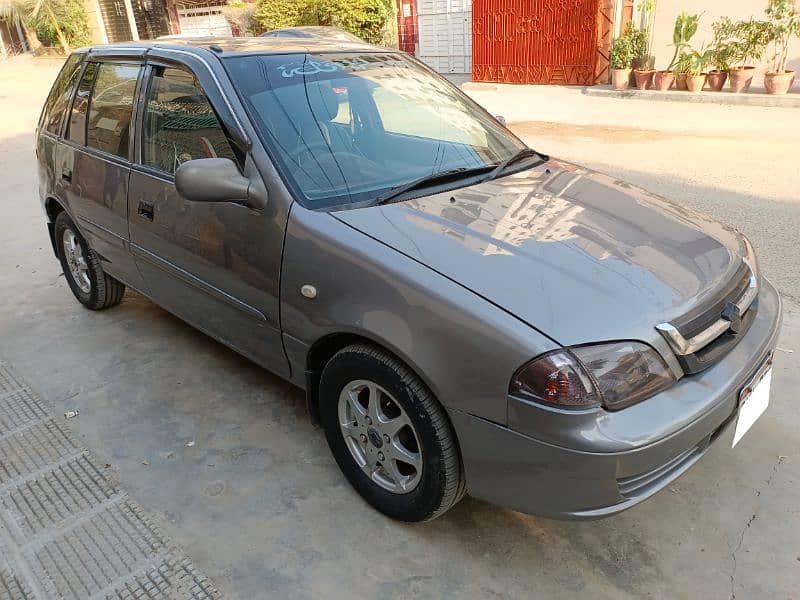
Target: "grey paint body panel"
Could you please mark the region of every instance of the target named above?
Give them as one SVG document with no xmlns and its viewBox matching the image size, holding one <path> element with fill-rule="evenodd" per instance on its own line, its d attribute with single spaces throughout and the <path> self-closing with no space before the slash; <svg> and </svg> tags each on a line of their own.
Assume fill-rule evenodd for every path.
<svg viewBox="0 0 800 600">
<path fill-rule="evenodd" d="M 425 381 L 443 405 L 472 413 L 497 423 L 506 423 L 506 396 L 510 377 L 514 370 L 533 356 L 557 347 L 552 341 L 504 311 L 495 309 L 484 300 L 459 285 L 353 229 L 327 213 L 310 211 L 295 203 L 288 226 L 282 280 L 282 323 L 284 331 L 300 342 L 286 347 L 294 350 L 289 359 L 299 369 L 305 362 L 303 349 L 326 335 L 341 332 L 357 334 L 381 344 L 409 364 Z M 308 282 L 318 289 L 318 297 L 312 301 L 300 295 L 300 287 Z"/>
<path fill-rule="evenodd" d="M 731 445 L 739 392 L 775 346 L 780 327 L 781 305 L 777 291 L 764 279 L 757 317 L 750 330 L 724 360 L 702 373 L 683 380 L 665 392 L 622 411 L 597 415 L 594 424 L 587 425 L 583 439 L 572 447 L 557 444 L 557 433 L 568 443 L 576 438 L 574 431 L 582 426 L 566 428 L 556 420 L 543 423 L 540 412 L 511 409 L 508 429 L 460 411 L 448 411 L 461 443 L 469 494 L 479 498 L 526 512 L 554 518 L 585 519 L 609 516 L 643 501 L 667 485 L 699 459 L 711 443 Z M 621 496 L 618 480 L 650 472 L 698 446 L 698 450 L 635 494 Z M 550 440 L 535 437 L 549 430 Z"/>
<path fill-rule="evenodd" d="M 397 355 L 421 377 L 448 412 L 459 442 L 469 490 L 475 496 L 523 511 L 561 518 L 590 518 L 612 514 L 648 497 L 691 466 L 712 442 L 728 435 L 740 389 L 774 346 L 780 322 L 780 301 L 773 287 L 762 278 L 753 325 L 723 360 L 701 373 L 684 377 L 669 389 L 623 410 L 562 411 L 508 397 L 510 378 L 518 368 L 540 354 L 569 345 L 610 340 L 641 340 L 655 347 L 678 377 L 683 374 L 673 353 L 654 327 L 713 299 L 738 269 L 744 249 L 736 231 L 612 178 L 558 161 L 486 183 L 379 207 L 331 212 L 311 211 L 293 200 L 233 89 L 218 54 L 203 48 L 156 43 L 91 49 L 89 57 L 183 64 L 196 74 L 224 126 L 244 155 L 243 175 L 263 183 L 268 203 L 258 210 L 231 203 L 190 203 L 175 192 L 172 178 L 137 164 L 140 152 L 135 140 L 130 161 L 111 159 L 40 132 L 37 143 L 41 200 L 58 200 L 103 259 L 103 268 L 188 322 L 303 388 L 310 349 L 329 336 L 348 334 L 371 340 Z M 201 44 L 222 44 L 224 56 L 234 52 L 283 53 L 344 49 L 388 52 L 367 46 L 339 47 L 330 44 L 214 39 Z M 154 221 L 142 220 L 136 213 L 140 200 L 153 203 Z M 77 174 L 69 186 L 60 177 L 65 166 Z M 300 294 L 303 285 L 314 285 L 318 294 L 312 299 Z M 633 485 L 645 475 L 647 486 Z"/>
<path fill-rule="evenodd" d="M 654 331 L 654 324 L 668 321 L 715 295 L 739 267 L 742 250 L 736 233 L 719 223 L 604 175 L 552 159 L 548 164 L 486 183 L 391 205 L 336 213 L 339 219 L 475 291 L 566 346 L 618 339 L 636 339 L 655 344 L 660 336 Z"/>
</svg>

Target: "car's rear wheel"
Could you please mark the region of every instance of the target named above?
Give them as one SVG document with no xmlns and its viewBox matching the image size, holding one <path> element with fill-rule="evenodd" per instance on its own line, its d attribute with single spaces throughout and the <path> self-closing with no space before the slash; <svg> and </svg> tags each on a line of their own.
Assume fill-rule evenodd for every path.
<svg viewBox="0 0 800 600">
<path fill-rule="evenodd" d="M 444 410 L 424 384 L 402 362 L 379 348 L 359 344 L 345 348 L 334 355 L 323 370 L 320 386 L 320 413 L 329 446 L 339 466 L 353 487 L 374 507 L 390 517 L 405 521 L 423 521 L 438 517 L 454 505 L 463 497 L 465 489 L 463 473 L 455 436 Z"/>
<path fill-rule="evenodd" d="M 60 212 L 56 219 L 54 228 L 55 246 L 67 283 L 78 301 L 89 309 L 98 310 L 114 306 L 120 303 L 124 294 L 125 285 L 104 272 L 98 256 L 91 248 L 65 212 Z"/>
</svg>

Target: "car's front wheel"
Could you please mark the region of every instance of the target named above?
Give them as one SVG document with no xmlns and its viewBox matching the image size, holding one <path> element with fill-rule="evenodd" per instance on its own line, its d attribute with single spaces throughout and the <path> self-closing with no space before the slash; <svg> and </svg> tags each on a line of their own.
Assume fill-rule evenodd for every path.
<svg viewBox="0 0 800 600">
<path fill-rule="evenodd" d="M 402 362 L 379 348 L 359 344 L 345 348 L 334 355 L 323 370 L 320 386 L 320 413 L 329 446 L 339 466 L 353 487 L 374 507 L 390 517 L 405 521 L 423 521 L 438 517 L 458 502 L 464 496 L 465 484 L 456 440 L 444 410 L 424 384 Z"/>
<path fill-rule="evenodd" d="M 124 294 L 125 285 L 104 272 L 98 256 L 89 246 L 70 218 L 65 212 L 60 212 L 56 219 L 54 226 L 55 246 L 67 283 L 78 301 L 88 308 L 94 310 L 99 310 L 119 304 Z"/>
</svg>

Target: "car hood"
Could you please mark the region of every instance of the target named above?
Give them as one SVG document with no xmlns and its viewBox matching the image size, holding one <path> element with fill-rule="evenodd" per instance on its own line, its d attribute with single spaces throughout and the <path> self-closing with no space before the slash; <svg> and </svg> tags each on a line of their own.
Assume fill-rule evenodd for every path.
<svg viewBox="0 0 800 600">
<path fill-rule="evenodd" d="M 393 204 L 332 213 L 341 221 L 448 277 L 564 345 L 616 339 L 655 339 L 655 325 L 682 315 L 699 304 L 710 301 L 732 277 L 741 263 L 744 247 L 738 232 L 713 220 L 609 176 L 551 159 L 546 165 L 468 187 Z"/>
</svg>

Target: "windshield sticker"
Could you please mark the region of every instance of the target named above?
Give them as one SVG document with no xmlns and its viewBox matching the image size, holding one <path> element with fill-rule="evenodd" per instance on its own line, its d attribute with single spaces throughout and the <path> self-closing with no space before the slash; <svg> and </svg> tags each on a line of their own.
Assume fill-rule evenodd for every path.
<svg viewBox="0 0 800 600">
<path fill-rule="evenodd" d="M 340 67 L 329 62 L 312 59 L 308 59 L 301 63 L 291 63 L 278 66 L 283 78 L 292 78 L 296 76 L 306 76 L 321 73 L 328 73 L 338 71 Z"/>
</svg>

